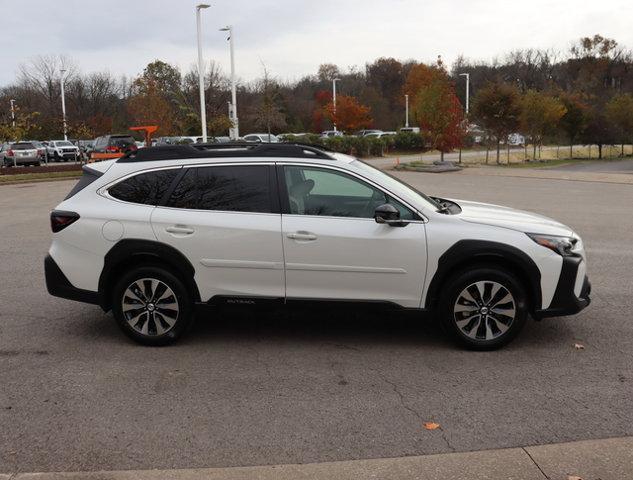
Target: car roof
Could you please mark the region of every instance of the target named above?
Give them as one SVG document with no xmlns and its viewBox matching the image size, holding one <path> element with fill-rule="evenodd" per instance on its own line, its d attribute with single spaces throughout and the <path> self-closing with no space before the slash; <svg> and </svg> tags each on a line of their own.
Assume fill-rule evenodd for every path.
<svg viewBox="0 0 633 480">
<path fill-rule="evenodd" d="M 299 159 L 303 161 L 338 161 L 349 162 L 353 161 L 354 157 L 333 152 L 321 147 L 297 143 L 266 143 L 256 144 L 245 142 L 241 143 L 226 143 L 175 145 L 153 147 L 132 152 L 118 159 L 115 163 L 130 164 L 141 164 L 147 162 L 168 162 L 172 163 L 183 161 L 206 163 L 216 161 L 238 160 L 253 161 L 264 161 L 290 159 Z"/>
</svg>

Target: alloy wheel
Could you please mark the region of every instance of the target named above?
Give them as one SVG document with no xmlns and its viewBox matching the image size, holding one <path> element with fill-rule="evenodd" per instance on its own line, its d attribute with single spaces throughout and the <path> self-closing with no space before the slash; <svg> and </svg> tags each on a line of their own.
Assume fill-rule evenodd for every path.
<svg viewBox="0 0 633 480">
<path fill-rule="evenodd" d="M 163 335 L 172 329 L 178 320 L 179 310 L 179 304 L 173 290 L 166 284 L 158 279 L 150 278 L 144 278 L 135 281 L 128 286 L 123 295 L 122 304 L 123 315 L 128 324 L 136 331 L 144 335 L 152 336 Z"/>
<path fill-rule="evenodd" d="M 516 314 L 516 303 L 514 297 L 508 289 L 498 282 L 485 280 L 476 282 L 464 288 L 458 296 L 453 308 L 454 321 L 463 335 L 475 340 L 484 341 L 496 339 L 506 333 L 514 321 Z"/>
</svg>

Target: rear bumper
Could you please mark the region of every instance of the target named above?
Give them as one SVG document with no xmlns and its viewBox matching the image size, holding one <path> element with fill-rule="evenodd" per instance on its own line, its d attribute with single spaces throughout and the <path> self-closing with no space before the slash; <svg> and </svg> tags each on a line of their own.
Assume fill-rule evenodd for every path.
<svg viewBox="0 0 633 480">
<path fill-rule="evenodd" d="M 101 297 L 98 292 L 80 289 L 73 286 L 61 270 L 53 258 L 49 255 L 47 255 L 44 262 L 46 283 L 49 294 L 62 298 L 68 299 L 91 304 L 102 305 Z"/>
<path fill-rule="evenodd" d="M 564 257 L 561 273 L 555 293 L 550 306 L 546 309 L 538 310 L 533 313 L 536 318 L 572 315 L 578 313 L 590 304 L 591 283 L 585 274 L 582 280 L 582 285 L 578 297 L 574 292 L 580 265 L 584 260 L 580 257 Z M 584 275 L 584 267 L 580 272 Z"/>
<path fill-rule="evenodd" d="M 32 157 L 17 157 L 15 158 L 5 157 L 5 163 L 7 163 L 11 165 L 15 164 L 20 165 L 26 164 L 35 163 L 40 161 L 40 159 L 37 155 Z"/>
</svg>

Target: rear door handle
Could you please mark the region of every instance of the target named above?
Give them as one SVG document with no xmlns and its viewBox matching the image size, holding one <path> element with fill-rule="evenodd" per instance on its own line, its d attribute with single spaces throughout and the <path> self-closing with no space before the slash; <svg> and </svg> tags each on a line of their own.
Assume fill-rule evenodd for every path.
<svg viewBox="0 0 633 480">
<path fill-rule="evenodd" d="M 287 234 L 287 237 L 290 239 L 305 241 L 312 241 L 317 239 L 317 235 L 307 232 L 297 232 L 293 233 Z"/>
<path fill-rule="evenodd" d="M 169 233 L 183 235 L 189 235 L 194 233 L 195 231 L 193 228 L 181 226 L 171 226 L 173 227 L 168 227 L 164 230 Z"/>
</svg>

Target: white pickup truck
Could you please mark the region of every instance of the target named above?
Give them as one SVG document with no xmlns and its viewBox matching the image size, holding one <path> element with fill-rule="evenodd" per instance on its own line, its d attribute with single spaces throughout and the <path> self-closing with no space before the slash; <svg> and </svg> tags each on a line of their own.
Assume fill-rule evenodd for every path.
<svg viewBox="0 0 633 480">
<path fill-rule="evenodd" d="M 68 160 L 77 161 L 80 157 L 80 151 L 78 147 L 74 145 L 69 141 L 63 140 L 55 140 L 47 142 L 46 152 L 48 160 L 61 161 L 70 161 Z"/>
</svg>

